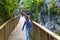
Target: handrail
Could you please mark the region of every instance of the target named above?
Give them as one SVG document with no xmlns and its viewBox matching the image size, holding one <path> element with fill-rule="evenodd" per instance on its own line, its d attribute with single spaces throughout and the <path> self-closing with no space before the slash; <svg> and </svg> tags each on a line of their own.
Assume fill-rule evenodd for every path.
<svg viewBox="0 0 60 40">
<path fill-rule="evenodd" d="M 19 21 L 20 16 L 17 16 L 7 21 L 2 25 L 0 27 L 0 40 L 8 40 L 8 37 L 11 32 L 16 26 Z"/>
<path fill-rule="evenodd" d="M 15 17 L 10 19 L 0 26 L 0 30 L 9 22 L 14 19 L 18 17 L 19 17 L 21 16 L 17 16 Z"/>
<path fill-rule="evenodd" d="M 47 29 L 41 25 L 33 21 L 33 25 L 31 29 L 31 40 L 60 40 L 60 36 L 59 36 L 56 34 Z M 11 19 L 6 22 L 1 26 L 0 27 L 0 40 L 7 40 L 9 35 L 13 29 L 14 29 L 17 24 L 19 20 L 20 16 L 16 16 L 18 17 L 15 17 Z"/>
<path fill-rule="evenodd" d="M 32 26 L 32 34 L 33 34 L 33 36 L 32 37 L 36 39 L 33 39 L 33 40 L 60 40 L 60 36 L 57 35 L 58 35 L 50 31 L 51 31 L 41 25 L 33 21 L 33 26 Z M 34 36 L 36 36 L 36 38 Z M 35 34 L 35 35 L 34 35 Z M 38 36 L 37 35 L 38 35 Z"/>
</svg>

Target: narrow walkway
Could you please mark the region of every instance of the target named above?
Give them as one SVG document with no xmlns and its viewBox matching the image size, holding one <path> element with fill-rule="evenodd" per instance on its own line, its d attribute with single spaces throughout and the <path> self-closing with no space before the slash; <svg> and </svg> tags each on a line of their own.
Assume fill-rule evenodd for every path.
<svg viewBox="0 0 60 40">
<path fill-rule="evenodd" d="M 23 18 L 21 15 L 20 20 L 16 27 L 9 36 L 8 40 L 26 40 L 26 34 L 25 36 L 26 32 L 25 34 L 25 28 L 24 31 L 21 30 L 25 20 L 25 19 L 24 15 Z"/>
</svg>

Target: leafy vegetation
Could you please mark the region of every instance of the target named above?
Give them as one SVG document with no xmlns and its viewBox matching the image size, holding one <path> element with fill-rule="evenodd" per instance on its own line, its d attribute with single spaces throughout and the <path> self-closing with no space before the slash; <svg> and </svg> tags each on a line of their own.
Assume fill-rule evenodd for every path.
<svg viewBox="0 0 60 40">
<path fill-rule="evenodd" d="M 32 20 L 36 21 L 37 23 L 38 21 L 38 14 L 39 8 L 38 10 L 39 5 L 44 1 L 42 0 L 24 0 L 24 8 L 26 8 L 30 10 L 32 12 L 30 12 Z"/>
<path fill-rule="evenodd" d="M 60 37 L 60 29 L 57 30 L 57 35 L 59 35 Z"/>
<path fill-rule="evenodd" d="M 19 5 L 18 4 L 17 0 L 0 0 L 0 25 L 9 19 L 13 17 L 14 17 L 14 12 L 15 8 Z"/>
<path fill-rule="evenodd" d="M 34 21 L 38 21 L 38 14 L 40 11 L 42 4 L 44 4 L 44 0 L 24 0 L 24 8 L 30 9 L 31 13 L 31 16 Z M 48 7 L 48 11 L 46 12 L 50 12 L 51 15 L 54 14 L 52 15 L 56 14 L 60 15 L 60 6 L 58 6 L 57 1 L 58 0 L 50 0 L 49 4 L 48 2 L 46 6 Z M 56 4 L 57 4 L 57 5 L 56 6 Z"/>
<path fill-rule="evenodd" d="M 50 0 L 49 4 L 48 5 L 48 9 L 50 13 L 54 15 L 55 14 L 56 14 L 60 15 L 60 11 L 59 8 L 60 10 L 59 1 L 55 0 Z M 58 1 L 58 5 L 57 3 Z"/>
</svg>

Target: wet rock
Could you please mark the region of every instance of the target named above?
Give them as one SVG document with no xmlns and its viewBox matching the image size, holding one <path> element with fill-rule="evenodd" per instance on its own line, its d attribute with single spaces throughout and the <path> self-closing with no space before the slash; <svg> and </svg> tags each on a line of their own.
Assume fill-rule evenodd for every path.
<svg viewBox="0 0 60 40">
<path fill-rule="evenodd" d="M 60 19 L 57 19 L 57 24 L 59 24 L 60 26 Z"/>
</svg>

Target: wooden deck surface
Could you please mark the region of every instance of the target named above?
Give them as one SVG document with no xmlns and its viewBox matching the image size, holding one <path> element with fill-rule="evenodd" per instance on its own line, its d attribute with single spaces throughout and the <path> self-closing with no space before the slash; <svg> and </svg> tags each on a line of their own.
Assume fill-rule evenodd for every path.
<svg viewBox="0 0 60 40">
<path fill-rule="evenodd" d="M 26 37 L 25 28 L 24 31 L 21 30 L 25 20 L 25 19 L 24 15 L 23 18 L 21 15 L 19 23 L 17 25 L 13 31 L 11 33 L 8 38 L 8 40 L 26 40 Z"/>
</svg>

